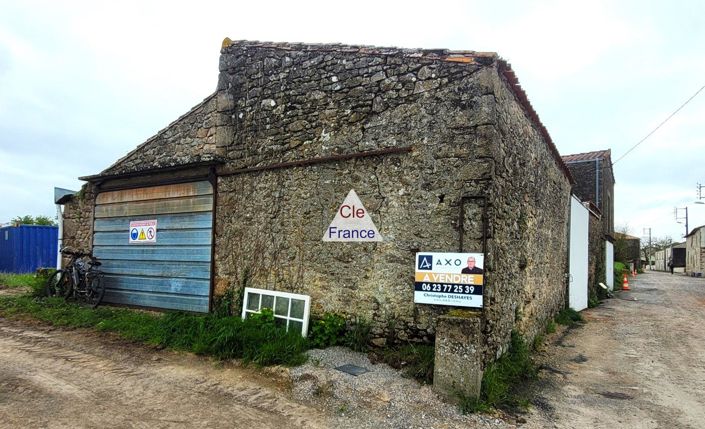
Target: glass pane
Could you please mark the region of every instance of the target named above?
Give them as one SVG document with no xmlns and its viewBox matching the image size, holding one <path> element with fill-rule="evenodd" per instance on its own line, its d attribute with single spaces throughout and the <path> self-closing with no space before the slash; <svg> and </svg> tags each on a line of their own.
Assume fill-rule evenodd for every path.
<svg viewBox="0 0 705 429">
<path fill-rule="evenodd" d="M 266 308 L 273 309 L 274 305 L 274 296 L 270 295 L 267 295 L 263 294 L 262 297 L 261 308 Z"/>
<path fill-rule="evenodd" d="M 281 297 L 277 296 L 276 298 L 276 302 L 275 315 L 283 316 L 287 316 L 288 312 L 289 298 Z"/>
<path fill-rule="evenodd" d="M 296 332 L 301 333 L 301 332 L 303 328 L 303 322 L 296 321 L 294 320 L 290 320 L 289 323 L 289 329 L 287 329 L 291 332 Z"/>
<path fill-rule="evenodd" d="M 305 301 L 303 300 L 292 299 L 291 304 L 291 312 L 289 316 L 293 318 L 302 319 L 304 318 Z"/>
<path fill-rule="evenodd" d="M 276 326 L 283 327 L 284 327 L 285 329 L 287 320 L 283 318 L 275 317 L 274 321 Z"/>
<path fill-rule="evenodd" d="M 254 293 L 249 293 L 248 296 L 247 309 L 253 311 L 258 311 L 259 309 L 259 304 L 260 294 Z"/>
</svg>

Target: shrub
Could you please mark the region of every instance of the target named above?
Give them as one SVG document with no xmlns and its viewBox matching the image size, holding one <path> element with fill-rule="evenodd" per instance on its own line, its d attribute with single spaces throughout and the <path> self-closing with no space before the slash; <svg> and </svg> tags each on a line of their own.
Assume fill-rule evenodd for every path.
<svg viewBox="0 0 705 429">
<path fill-rule="evenodd" d="M 629 274 L 628 269 L 625 264 L 621 262 L 615 261 L 614 264 L 614 290 L 621 290 L 623 286 L 623 282 L 624 274 Z"/>
<path fill-rule="evenodd" d="M 346 324 L 345 320 L 342 316 L 332 313 L 325 313 L 322 317 L 313 321 L 308 337 L 310 346 L 314 348 L 324 348 L 341 344 L 344 340 Z"/>
</svg>

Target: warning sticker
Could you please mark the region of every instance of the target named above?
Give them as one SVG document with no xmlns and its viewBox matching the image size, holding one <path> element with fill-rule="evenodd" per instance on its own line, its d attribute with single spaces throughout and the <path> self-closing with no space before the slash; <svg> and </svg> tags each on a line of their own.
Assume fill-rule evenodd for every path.
<svg viewBox="0 0 705 429">
<path fill-rule="evenodd" d="M 157 243 L 157 220 L 142 220 L 140 221 L 131 221 L 129 227 L 129 244 L 136 244 Z"/>
</svg>

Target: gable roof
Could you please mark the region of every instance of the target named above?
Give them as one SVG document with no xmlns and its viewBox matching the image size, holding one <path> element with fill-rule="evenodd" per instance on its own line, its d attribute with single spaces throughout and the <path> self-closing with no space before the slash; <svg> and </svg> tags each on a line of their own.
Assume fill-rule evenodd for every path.
<svg viewBox="0 0 705 429">
<path fill-rule="evenodd" d="M 575 184 L 573 177 L 556 147 L 552 139 L 529 100 L 510 64 L 501 58 L 497 53 L 442 49 L 401 49 L 403 48 L 328 44 L 280 43 L 240 40 L 235 42 L 227 38 L 222 43 L 221 56 L 231 49 L 241 48 L 248 49 L 271 49 L 330 52 L 357 53 L 361 55 L 376 55 L 385 56 L 400 55 L 405 57 L 464 64 L 477 64 L 485 66 L 495 66 L 526 115 L 538 130 L 558 167 L 571 184 Z M 177 160 L 168 159 L 158 166 L 153 162 L 142 165 L 138 168 L 127 164 L 151 147 L 160 147 L 166 139 L 165 135 L 183 120 L 195 114 L 194 112 L 210 102 L 215 102 L 218 92 L 216 92 L 145 142 L 141 144 L 100 173 L 95 175 L 82 177 L 79 179 L 91 181 L 133 173 L 141 171 L 176 167 L 184 163 Z M 223 162 L 215 153 L 201 155 L 199 162 Z"/>
<path fill-rule="evenodd" d="M 589 161 L 600 160 L 605 160 L 611 162 L 611 148 L 606 150 L 601 150 L 597 151 L 566 155 L 562 156 L 563 162 L 568 163 Z"/>
</svg>

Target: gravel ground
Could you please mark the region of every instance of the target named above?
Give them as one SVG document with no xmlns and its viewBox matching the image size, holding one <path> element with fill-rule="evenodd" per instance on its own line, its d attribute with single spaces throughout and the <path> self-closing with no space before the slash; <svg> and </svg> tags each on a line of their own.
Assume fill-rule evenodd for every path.
<svg viewBox="0 0 705 429">
<path fill-rule="evenodd" d="M 333 422 L 333 427 L 342 428 L 510 428 L 517 427 L 505 422 L 497 416 L 481 415 L 462 415 L 456 406 L 441 399 L 429 386 L 421 385 L 413 379 L 403 377 L 400 372 L 384 364 L 372 364 L 365 354 L 357 353 L 343 347 L 333 347 L 323 350 L 312 350 L 308 352 L 310 358 L 308 363 L 290 370 L 294 398 L 303 403 L 313 404 L 326 410 Z M 350 364 L 365 368 L 370 372 L 355 376 L 340 371 L 335 368 L 346 364 Z"/>
</svg>

